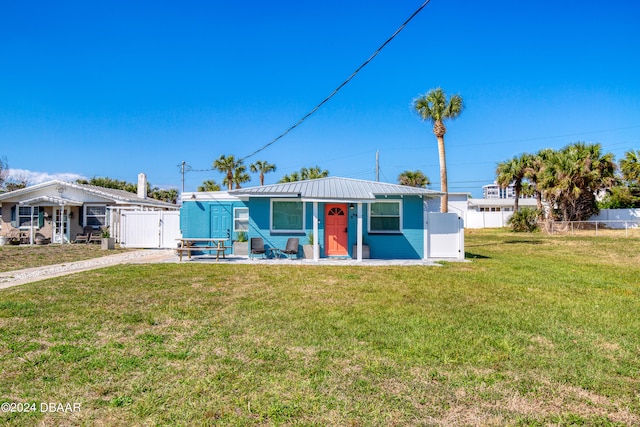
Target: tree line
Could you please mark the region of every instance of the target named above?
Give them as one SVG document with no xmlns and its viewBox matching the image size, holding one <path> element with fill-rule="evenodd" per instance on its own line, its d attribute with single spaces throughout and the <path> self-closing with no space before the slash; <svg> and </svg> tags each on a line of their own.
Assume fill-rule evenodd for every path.
<svg viewBox="0 0 640 427">
<path fill-rule="evenodd" d="M 583 221 L 588 219 L 602 208 L 609 207 L 640 207 L 640 174 L 639 151 L 629 150 L 617 165 L 613 154 L 603 152 L 600 144 L 595 143 L 575 142 L 559 150 L 545 149 L 535 153 L 525 153 L 499 163 L 496 169 L 497 183 L 504 189 L 513 183 L 515 195 L 513 211 L 518 212 L 520 195 L 527 195 L 535 197 L 539 216 L 543 215 L 543 199 L 547 202 L 550 209 L 547 219 L 559 221 Z"/>
</svg>

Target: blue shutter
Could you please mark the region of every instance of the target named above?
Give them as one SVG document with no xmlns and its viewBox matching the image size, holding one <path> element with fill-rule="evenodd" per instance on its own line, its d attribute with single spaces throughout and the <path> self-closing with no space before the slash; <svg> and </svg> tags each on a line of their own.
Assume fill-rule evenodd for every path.
<svg viewBox="0 0 640 427">
<path fill-rule="evenodd" d="M 40 228 L 44 227 L 44 207 L 39 207 L 38 210 L 38 228 Z"/>
<path fill-rule="evenodd" d="M 18 227 L 17 222 L 17 205 L 15 205 L 11 207 L 10 215 L 11 225 L 12 227 L 16 228 Z"/>
</svg>

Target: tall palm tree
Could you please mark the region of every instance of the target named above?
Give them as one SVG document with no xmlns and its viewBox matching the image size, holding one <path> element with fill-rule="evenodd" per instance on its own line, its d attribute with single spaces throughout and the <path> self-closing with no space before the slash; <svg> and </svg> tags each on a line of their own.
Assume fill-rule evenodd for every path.
<svg viewBox="0 0 640 427">
<path fill-rule="evenodd" d="M 430 182 L 427 176 L 423 174 L 423 172 L 419 170 L 413 171 L 407 170 L 398 175 L 398 181 L 400 185 L 404 185 L 414 187 L 424 188 L 431 183 Z"/>
<path fill-rule="evenodd" d="M 227 185 L 229 190 L 233 190 L 234 176 L 235 170 L 243 165 L 242 159 L 236 161 L 233 155 L 226 156 L 222 154 L 219 159 L 215 160 L 213 163 L 213 169 L 217 170 L 226 175 L 225 180 L 224 178 L 223 183 Z"/>
<path fill-rule="evenodd" d="M 525 178 L 526 168 L 526 158 L 525 154 L 520 156 L 516 156 L 511 159 L 498 164 L 496 170 L 497 178 L 497 182 L 502 188 L 506 188 L 513 183 L 515 192 L 514 211 L 516 213 L 519 209 L 519 200 L 522 189 L 523 179 Z"/>
<path fill-rule="evenodd" d="M 201 192 L 205 192 L 220 191 L 220 185 L 218 184 L 213 180 L 206 180 L 204 181 L 203 181 L 202 185 L 197 188 L 197 191 Z"/>
<path fill-rule="evenodd" d="M 263 186 L 264 184 L 264 174 L 267 173 L 276 171 L 276 166 L 267 162 L 267 161 L 258 160 L 250 165 L 250 171 L 253 173 L 260 173 L 259 177 L 260 179 L 260 185 Z"/>
<path fill-rule="evenodd" d="M 433 132 L 437 138 L 440 168 L 440 172 L 441 190 L 443 194 L 441 201 L 441 212 L 445 213 L 448 212 L 448 187 L 444 137 L 447 129 L 444 124 L 444 120 L 452 120 L 456 118 L 460 115 L 464 108 L 463 99 L 458 95 L 453 95 L 448 100 L 444 91 L 440 88 L 436 88 L 421 96 L 415 99 L 413 103 L 413 107 L 420 116 L 422 120 L 429 120 L 433 125 Z"/>
</svg>

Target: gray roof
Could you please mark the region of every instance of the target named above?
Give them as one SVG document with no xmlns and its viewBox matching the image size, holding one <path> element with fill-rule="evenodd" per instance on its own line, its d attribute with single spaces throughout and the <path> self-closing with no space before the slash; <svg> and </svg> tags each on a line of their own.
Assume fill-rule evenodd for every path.
<svg viewBox="0 0 640 427">
<path fill-rule="evenodd" d="M 109 199 L 118 204 L 126 204 L 177 209 L 177 205 L 170 203 L 150 198 L 139 198 L 136 193 L 132 193 L 124 190 L 113 189 L 84 184 L 65 182 L 57 180 L 47 182 L 0 194 L 0 201 L 5 200 L 9 200 L 23 197 L 37 190 L 49 187 L 54 187 L 61 186 L 67 188 L 75 188 L 93 195 Z"/>
<path fill-rule="evenodd" d="M 327 177 L 318 179 L 276 184 L 233 190 L 228 193 L 232 195 L 256 197 L 298 197 L 304 200 L 316 201 L 329 200 L 362 201 L 375 200 L 376 196 L 392 196 L 413 195 L 433 197 L 439 197 L 442 193 L 427 189 L 394 184 L 338 177 Z"/>
</svg>

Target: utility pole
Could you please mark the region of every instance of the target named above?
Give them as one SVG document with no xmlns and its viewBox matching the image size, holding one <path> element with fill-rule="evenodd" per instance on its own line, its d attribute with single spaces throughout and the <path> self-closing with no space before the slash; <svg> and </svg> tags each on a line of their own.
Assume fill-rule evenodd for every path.
<svg viewBox="0 0 640 427">
<path fill-rule="evenodd" d="M 376 154 L 376 169 L 375 167 L 376 175 L 376 182 L 379 182 L 379 152 L 377 149 Z"/>
<path fill-rule="evenodd" d="M 182 193 L 184 193 L 185 187 L 185 168 L 186 162 L 184 161 L 182 161 L 181 165 L 182 183 Z"/>
</svg>

